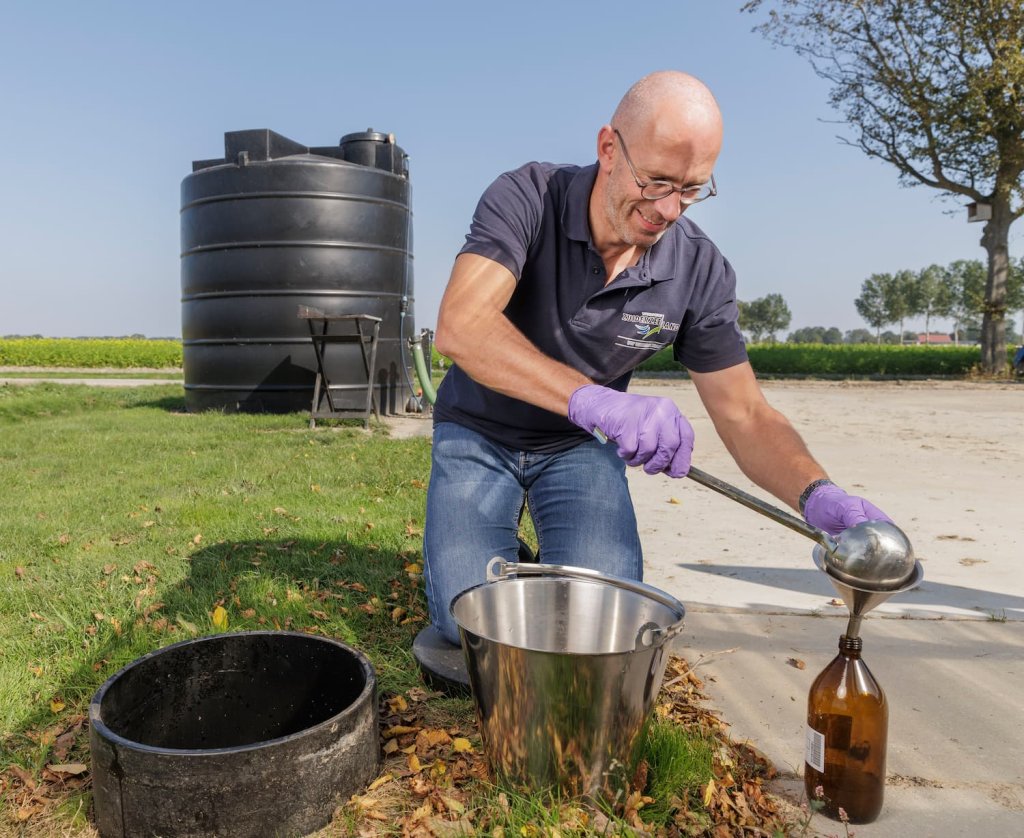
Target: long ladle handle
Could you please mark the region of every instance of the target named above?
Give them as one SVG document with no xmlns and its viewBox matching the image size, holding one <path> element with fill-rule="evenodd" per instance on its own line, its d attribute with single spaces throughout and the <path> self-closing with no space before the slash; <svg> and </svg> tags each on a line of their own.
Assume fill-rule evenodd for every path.
<svg viewBox="0 0 1024 838">
<path fill-rule="evenodd" d="M 698 483 L 731 499 L 805 536 L 818 543 L 831 554 L 836 550 L 837 544 L 834 538 L 824 531 L 807 523 L 803 520 L 733 486 L 691 465 L 687 476 Z"/>
</svg>

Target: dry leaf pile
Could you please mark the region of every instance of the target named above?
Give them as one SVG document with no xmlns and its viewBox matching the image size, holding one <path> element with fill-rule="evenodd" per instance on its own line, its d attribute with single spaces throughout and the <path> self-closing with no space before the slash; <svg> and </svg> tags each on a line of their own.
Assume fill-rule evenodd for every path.
<svg viewBox="0 0 1024 838">
<path fill-rule="evenodd" d="M 86 789 L 91 781 L 84 739 L 85 715 L 77 714 L 61 720 L 59 724 L 27 735 L 41 746 L 50 746 L 49 760 L 38 776 L 16 764 L 9 764 L 0 775 L 0 800 L 6 801 L 8 821 L 23 823 L 46 812 L 66 799 L 69 795 Z M 4 828 L 0 824 L 0 835 Z"/>
<path fill-rule="evenodd" d="M 437 710 L 437 693 L 414 687 L 403 694 L 385 698 L 381 703 L 381 736 L 384 761 L 381 772 L 362 794 L 353 796 L 346 807 L 357 819 L 361 838 L 395 833 L 396 823 L 402 835 L 412 838 L 473 834 L 480 818 L 470 809 L 475 783 L 488 778 L 488 768 L 479 743 L 475 721 Z"/>
<path fill-rule="evenodd" d="M 381 732 L 385 762 L 379 777 L 345 806 L 348 814 L 354 818 L 360 838 L 399 834 L 406 838 L 447 838 L 451 836 L 492 835 L 517 838 L 500 826 L 510 805 L 505 795 L 494 791 L 491 774 L 480 744 L 476 724 L 439 715 L 435 694 L 416 689 L 382 700 Z M 630 793 L 615 814 L 620 826 L 597 810 L 573 803 L 563 804 L 557 826 L 525 826 L 519 831 L 524 838 L 564 838 L 577 835 L 702 836 L 717 838 L 771 835 L 789 829 L 783 804 L 766 790 L 765 783 L 776 774 L 770 762 L 750 745 L 731 741 L 727 725 L 707 705 L 702 683 L 682 658 L 672 658 L 667 665 L 663 688 L 653 712 L 660 718 L 700 732 L 715 744 L 714 778 L 701 789 L 679 789 L 671 802 L 674 811 L 670 825 L 656 828 L 644 822 L 644 806 L 655 802 L 644 793 L 648 767 L 641 762 Z"/>
</svg>

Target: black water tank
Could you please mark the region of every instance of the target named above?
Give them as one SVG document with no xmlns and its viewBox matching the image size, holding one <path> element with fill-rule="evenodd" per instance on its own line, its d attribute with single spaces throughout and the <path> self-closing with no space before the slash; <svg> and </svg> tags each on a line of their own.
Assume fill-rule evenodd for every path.
<svg viewBox="0 0 1024 838">
<path fill-rule="evenodd" d="M 224 159 L 196 161 L 181 187 L 181 270 L 184 385 L 188 410 L 294 411 L 309 410 L 317 366 L 307 323 L 296 316 L 300 304 L 331 314 L 368 314 L 382 318 L 377 354 L 376 401 L 382 412 L 402 410 L 410 394 L 411 381 L 404 342 L 414 334 L 410 192 L 407 156 L 390 135 L 372 131 L 345 135 L 338 146 L 308 148 L 266 129 L 226 132 Z M 358 343 L 330 345 L 324 361 L 340 407 L 357 410 L 365 403 L 366 377 Z"/>
</svg>

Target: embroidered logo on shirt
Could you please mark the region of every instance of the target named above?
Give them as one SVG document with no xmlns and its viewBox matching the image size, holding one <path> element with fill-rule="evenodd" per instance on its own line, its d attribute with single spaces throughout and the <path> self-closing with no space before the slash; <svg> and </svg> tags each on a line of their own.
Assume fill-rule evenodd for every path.
<svg viewBox="0 0 1024 838">
<path fill-rule="evenodd" d="M 663 347 L 664 342 L 653 339 L 662 332 L 678 332 L 679 323 L 667 321 L 663 313 L 643 312 L 639 314 L 623 313 L 621 318 L 624 323 L 633 324 L 633 335 L 618 335 L 615 345 L 640 350 L 655 351 Z"/>
</svg>

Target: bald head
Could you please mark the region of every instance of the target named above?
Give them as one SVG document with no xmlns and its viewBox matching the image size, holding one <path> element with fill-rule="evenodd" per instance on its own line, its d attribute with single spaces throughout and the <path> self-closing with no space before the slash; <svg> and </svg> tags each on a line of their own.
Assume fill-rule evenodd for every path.
<svg viewBox="0 0 1024 838">
<path fill-rule="evenodd" d="M 687 136 L 704 144 L 711 144 L 717 150 L 721 145 L 722 123 L 720 110 L 712 93 L 700 80 L 691 75 L 677 71 L 658 71 L 643 77 L 629 89 L 614 112 L 611 122 L 613 126 L 630 135 L 662 136 L 667 139 Z"/>
</svg>

